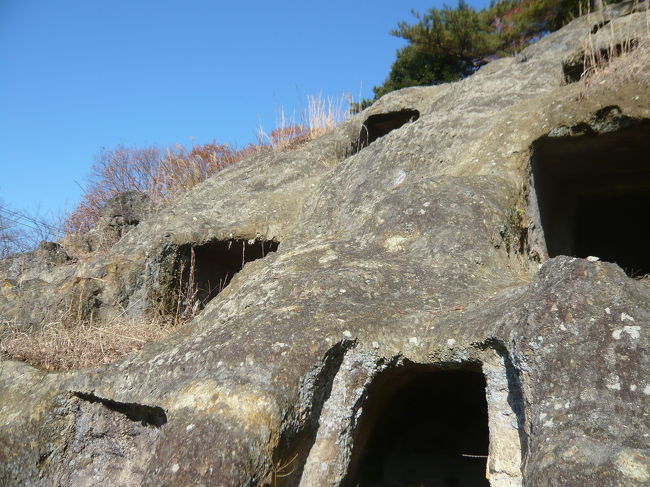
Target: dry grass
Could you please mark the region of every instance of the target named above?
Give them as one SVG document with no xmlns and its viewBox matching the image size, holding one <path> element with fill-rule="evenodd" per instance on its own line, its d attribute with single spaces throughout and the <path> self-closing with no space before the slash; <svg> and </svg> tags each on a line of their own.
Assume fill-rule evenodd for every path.
<svg viewBox="0 0 650 487">
<path fill-rule="evenodd" d="M 193 282 L 194 266 L 194 254 L 192 251 L 192 260 L 189 281 L 185 288 L 181 288 L 176 291 L 177 295 L 172 301 L 177 304 L 170 314 L 161 308 L 152 310 L 151 318 L 136 320 L 127 318 L 127 310 L 123 309 L 119 315 L 105 321 L 94 320 L 94 310 L 85 309 L 93 302 L 85 300 L 92 293 L 92 289 L 84 291 L 82 284 L 79 294 L 70 296 L 65 310 L 57 316 L 57 321 L 53 321 L 41 326 L 27 326 L 9 322 L 0 322 L 0 358 L 23 361 L 37 368 L 47 370 L 63 370 L 87 368 L 109 364 L 128 354 L 138 351 L 147 343 L 162 340 L 180 326 L 189 323 L 200 310 L 197 291 Z"/>
<path fill-rule="evenodd" d="M 604 48 L 595 45 L 594 34 L 590 33 L 584 41 L 584 70 L 581 78 L 583 82 L 582 97 L 600 87 L 613 91 L 629 80 L 650 83 L 650 2 L 645 1 L 645 10 L 640 14 L 645 15 L 646 25 L 645 31 L 639 37 L 639 33 L 621 31 L 622 27 L 617 27 L 614 22 L 606 23 L 603 18 L 603 27 L 598 30 L 609 37 L 609 44 Z"/>
<path fill-rule="evenodd" d="M 315 96 L 309 95 L 307 108 L 301 112 L 298 123 L 294 113 L 290 117 L 284 112 L 284 107 L 280 107 L 276 119 L 276 127 L 269 135 L 261 126 L 258 130 L 258 141 L 260 146 L 267 146 L 277 151 L 283 151 L 292 150 L 331 131 L 342 122 L 350 118 L 353 101 L 351 95 L 343 95 L 337 98 L 333 97 L 323 97 L 322 92 Z"/>
<path fill-rule="evenodd" d="M 585 92 L 600 87 L 612 90 L 616 89 L 629 80 L 634 80 L 650 84 L 650 40 L 644 40 L 639 42 L 633 47 L 605 61 L 592 64 L 587 74 L 583 77 Z"/>
<path fill-rule="evenodd" d="M 147 342 L 158 341 L 170 334 L 175 329 L 174 324 L 160 321 L 138 322 L 122 319 L 103 324 L 81 323 L 71 327 L 59 322 L 51 323 L 37 329 L 26 329 L 10 323 L 3 325 L 0 341 L 0 357 L 7 359 L 24 361 L 38 368 L 49 370 L 63 370 L 93 367 L 110 363 L 128 354 L 141 349 Z"/>
</svg>

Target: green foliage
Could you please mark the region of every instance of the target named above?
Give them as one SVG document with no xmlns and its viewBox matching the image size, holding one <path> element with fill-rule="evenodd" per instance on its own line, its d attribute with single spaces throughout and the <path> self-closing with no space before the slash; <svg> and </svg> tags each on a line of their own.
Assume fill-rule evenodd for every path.
<svg viewBox="0 0 650 487">
<path fill-rule="evenodd" d="M 476 69 L 479 59 L 495 50 L 496 45 L 492 33 L 493 29 L 486 21 L 484 13 L 476 11 L 461 0 L 456 8 L 445 6 L 441 9 L 431 9 L 424 15 L 414 12 L 417 22 L 412 24 L 402 21 L 391 34 L 409 41 L 409 45 L 399 50 L 388 79 L 380 86 L 374 88 L 376 99 L 388 92 L 408 86 L 427 85 L 457 80 L 472 73 Z"/>
<path fill-rule="evenodd" d="M 397 52 L 397 58 L 391 68 L 389 76 L 383 84 L 373 88 L 376 99 L 391 91 L 410 86 L 429 85 L 458 80 L 470 75 L 490 58 L 506 55 L 517 51 L 549 32 L 558 29 L 578 15 L 581 0 L 508 0 L 494 1 L 488 9 L 476 11 L 463 0 L 459 0 L 456 9 L 446 5 L 439 9 L 433 8 L 423 14 L 413 11 L 416 20 L 413 24 L 403 21 L 390 33 L 408 41 L 408 45 Z M 585 2 L 581 11 L 587 11 Z"/>
<path fill-rule="evenodd" d="M 442 82 L 454 81 L 460 78 L 461 73 L 470 74 L 467 62 L 452 56 L 430 53 L 420 50 L 415 45 L 410 45 L 398 51 L 397 59 L 392 66 L 390 75 L 383 85 L 373 88 L 376 99 L 391 91 L 406 87 L 436 84 Z"/>
<path fill-rule="evenodd" d="M 458 6 L 454 8 L 445 5 L 442 9 L 431 9 L 424 15 L 413 12 L 418 22 L 412 25 L 403 21 L 398 23 L 398 27 L 390 33 L 406 40 L 419 51 L 448 61 L 452 64 L 456 65 L 456 69 L 462 72 L 470 69 L 477 57 L 493 51 L 495 43 L 490 35 L 494 30 L 486 20 L 485 12 L 478 12 L 466 4 L 463 0 L 459 0 Z"/>
</svg>

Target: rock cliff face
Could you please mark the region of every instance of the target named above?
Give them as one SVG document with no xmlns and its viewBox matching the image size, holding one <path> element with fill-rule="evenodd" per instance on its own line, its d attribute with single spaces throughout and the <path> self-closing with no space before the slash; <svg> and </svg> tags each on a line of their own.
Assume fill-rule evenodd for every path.
<svg viewBox="0 0 650 487">
<path fill-rule="evenodd" d="M 613 89 L 578 82 L 587 37 L 597 47 L 647 37 L 647 15 L 624 3 L 607 20 L 584 16 L 512 58 L 496 60 L 462 82 L 393 92 L 328 135 L 294 152 L 259 156 L 227 168 L 167 208 L 143 220 L 107 252 L 81 262 L 51 259 L 41 268 L 20 274 L 15 260 L 1 264 L 0 317 L 36 326 L 65 311 L 71 300 L 85 313 L 106 318 L 124 310 L 134 317 L 179 306 L 179 289 L 193 288 L 201 291 L 197 317 L 174 335 L 112 365 L 89 370 L 49 373 L 15 361 L 0 361 L 0 484 L 10 486 L 108 485 L 241 486 L 518 486 L 648 485 L 650 481 L 650 285 L 634 276 L 650 272 L 647 249 L 650 200 L 650 92 L 647 69 L 634 71 Z"/>
</svg>

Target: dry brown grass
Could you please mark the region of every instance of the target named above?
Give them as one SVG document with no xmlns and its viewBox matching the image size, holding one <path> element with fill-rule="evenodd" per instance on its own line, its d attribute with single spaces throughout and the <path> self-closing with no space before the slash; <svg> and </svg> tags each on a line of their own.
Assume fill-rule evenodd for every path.
<svg viewBox="0 0 650 487">
<path fill-rule="evenodd" d="M 642 40 L 632 48 L 605 61 L 593 64 L 587 75 L 583 77 L 585 90 L 588 91 L 599 88 L 605 88 L 611 90 L 616 89 L 629 80 L 633 80 L 650 85 L 650 40 Z"/>
<path fill-rule="evenodd" d="M 70 296 L 65 310 L 57 316 L 56 320 L 41 326 L 28 326 L 10 322 L 0 322 L 0 358 L 23 361 L 37 368 L 47 370 L 63 370 L 87 368 L 109 364 L 128 354 L 138 351 L 147 343 L 162 340 L 179 327 L 190 322 L 200 310 L 196 289 L 191 276 L 187 287 L 176 290 L 177 296 L 172 301 L 176 303 L 176 308 L 169 313 L 162 309 L 151 309 L 151 318 L 128 319 L 126 308 L 118 316 L 102 321 L 94 320 L 94 310 L 85 308 L 92 305 L 92 300 L 87 302 L 88 293 L 92 294 L 92 289 L 84 291 L 83 285 L 78 294 Z M 193 254 L 190 274 L 194 274 L 194 256 Z"/>
<path fill-rule="evenodd" d="M 146 343 L 160 340 L 169 335 L 175 328 L 174 323 L 155 320 L 147 322 L 138 322 L 125 319 L 121 319 L 102 324 L 80 323 L 74 326 L 67 326 L 60 322 L 54 322 L 35 329 L 26 329 L 11 323 L 3 324 L 2 333 L 0 337 L 0 357 L 7 359 L 24 361 L 38 368 L 48 370 L 63 370 L 93 367 L 110 363 L 130 353 L 140 350 Z"/>
<path fill-rule="evenodd" d="M 606 47 L 595 45 L 594 35 L 590 33 L 584 41 L 584 70 L 581 78 L 583 82 L 581 97 L 599 89 L 615 90 L 628 81 L 634 81 L 642 83 L 650 83 L 650 2 L 646 1 L 644 10 L 639 13 L 645 16 L 646 29 L 642 34 L 630 32 L 620 31 L 625 27 L 616 27 L 613 21 L 608 23 L 603 20 L 603 27 L 598 30 L 611 39 Z M 634 9 L 639 9 L 637 4 Z"/>
<path fill-rule="evenodd" d="M 276 128 L 268 135 L 261 126 L 258 130 L 258 141 L 260 146 L 267 146 L 276 151 L 283 151 L 292 150 L 331 131 L 342 122 L 350 118 L 351 114 L 350 108 L 353 103 L 351 95 L 343 95 L 337 98 L 333 97 L 323 97 L 322 92 L 315 96 L 307 95 L 308 104 L 306 110 L 302 111 L 297 122 L 295 114 L 288 116 L 281 106 L 276 117 Z"/>
</svg>

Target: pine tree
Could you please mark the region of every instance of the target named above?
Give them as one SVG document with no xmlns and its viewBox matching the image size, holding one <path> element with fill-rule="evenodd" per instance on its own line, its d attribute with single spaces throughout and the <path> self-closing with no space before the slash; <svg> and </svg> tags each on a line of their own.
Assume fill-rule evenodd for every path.
<svg viewBox="0 0 650 487">
<path fill-rule="evenodd" d="M 397 52 L 397 57 L 385 82 L 373 88 L 375 99 L 391 91 L 410 86 L 429 85 L 458 80 L 470 75 L 489 59 L 514 53 L 543 36 L 563 26 L 578 15 L 581 0 L 507 0 L 495 1 L 486 9 L 477 12 L 463 0 L 459 0 L 457 7 L 432 8 L 423 14 L 413 11 L 416 20 L 413 24 L 403 21 L 390 34 L 408 40 L 408 45 Z M 364 106 L 369 101 L 365 100 L 358 107 Z M 581 10 L 588 10 L 585 2 Z"/>
</svg>

